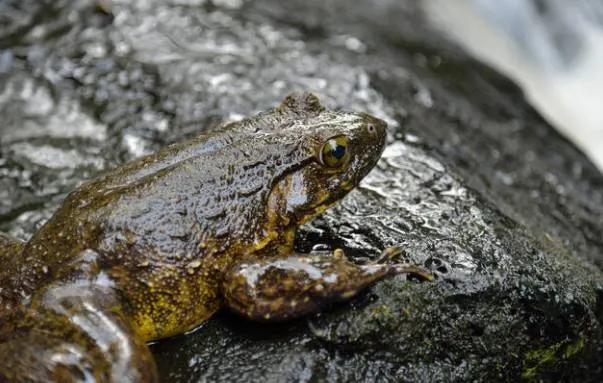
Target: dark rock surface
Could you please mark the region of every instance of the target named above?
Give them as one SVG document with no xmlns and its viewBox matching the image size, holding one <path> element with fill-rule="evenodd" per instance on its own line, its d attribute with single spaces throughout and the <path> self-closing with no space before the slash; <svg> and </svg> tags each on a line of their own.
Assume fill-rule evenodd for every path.
<svg viewBox="0 0 603 383">
<path fill-rule="evenodd" d="M 419 283 L 398 277 L 380 283 L 360 298 L 324 313 L 292 323 L 273 325 L 253 324 L 224 312 L 194 332 L 153 345 L 164 381 L 425 381 L 533 381 L 553 379 L 600 382 L 603 263 L 603 177 L 574 147 L 555 132 L 524 102 L 518 89 L 502 77 L 467 57 L 428 26 L 414 1 L 277 0 L 232 0 L 110 1 L 108 10 L 91 1 L 0 1 L 0 229 L 25 239 L 54 211 L 62 199 L 80 181 L 164 145 L 195 134 L 225 119 L 235 119 L 272 106 L 293 90 L 313 90 L 329 106 L 368 111 L 391 122 L 390 144 L 377 168 L 343 203 L 300 231 L 298 249 L 343 247 L 360 262 L 390 245 L 404 245 L 409 261 L 427 265 L 439 276 L 436 283 Z"/>
</svg>

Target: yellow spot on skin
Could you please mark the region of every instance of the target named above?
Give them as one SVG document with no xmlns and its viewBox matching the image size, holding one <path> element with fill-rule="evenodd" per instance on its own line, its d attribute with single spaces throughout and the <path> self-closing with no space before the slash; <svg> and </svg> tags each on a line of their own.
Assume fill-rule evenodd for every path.
<svg viewBox="0 0 603 383">
<path fill-rule="evenodd" d="M 254 244 L 254 250 L 257 251 L 262 249 L 275 239 L 279 237 L 277 232 L 270 232 L 269 234 L 265 236 L 262 240 L 259 241 Z"/>
<path fill-rule="evenodd" d="M 284 304 L 284 300 L 282 297 L 280 298 L 271 303 L 270 307 L 271 311 L 275 312 L 279 311 Z"/>
<path fill-rule="evenodd" d="M 295 237 L 295 231 L 294 229 L 290 229 L 292 230 L 288 230 L 284 235 L 284 238 L 286 238 L 286 242 L 291 245 L 294 241 Z"/>
<path fill-rule="evenodd" d="M 355 290 L 349 290 L 351 291 L 347 291 L 342 294 L 341 297 L 345 299 L 350 298 L 355 295 L 356 295 L 357 291 Z"/>
<path fill-rule="evenodd" d="M 315 209 L 315 214 L 318 215 L 322 214 L 323 213 L 327 210 L 334 206 L 337 203 L 335 202 L 332 203 L 323 205 L 316 208 Z"/>
<path fill-rule="evenodd" d="M 336 259 L 341 259 L 345 258 L 345 254 L 343 250 L 339 248 L 333 251 L 333 257 Z"/>
<path fill-rule="evenodd" d="M 290 305 L 293 309 L 294 308 L 297 306 L 297 302 L 296 300 L 292 300 L 290 303 Z"/>
<path fill-rule="evenodd" d="M 268 312 L 267 314 L 264 315 L 264 319 L 269 320 L 271 316 Z"/>
<path fill-rule="evenodd" d="M 354 188 L 354 184 L 353 183 L 344 181 L 344 182 L 341 183 L 340 187 L 347 191 L 349 191 L 353 189 Z"/>
<path fill-rule="evenodd" d="M 137 323 L 137 332 L 145 339 L 153 339 L 156 334 L 156 329 L 155 325 L 151 316 L 145 315 L 147 316 L 139 316 Z"/>
<path fill-rule="evenodd" d="M 192 269 L 196 269 L 197 268 L 201 265 L 201 261 L 200 260 L 196 260 L 188 264 L 188 267 Z"/>
</svg>

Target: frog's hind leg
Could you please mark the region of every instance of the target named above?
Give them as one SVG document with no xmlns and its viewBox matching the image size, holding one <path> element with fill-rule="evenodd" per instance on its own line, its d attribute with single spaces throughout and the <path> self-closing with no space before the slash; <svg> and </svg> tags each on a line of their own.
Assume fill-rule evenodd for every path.
<svg viewBox="0 0 603 383">
<path fill-rule="evenodd" d="M 22 298 L 15 289 L 16 283 L 16 278 L 18 275 L 18 270 L 16 269 L 17 261 L 21 255 L 25 246 L 25 242 L 12 237 L 0 231 L 0 317 L 10 307 L 18 303 Z"/>
<path fill-rule="evenodd" d="M 8 246 L 16 246 L 21 248 L 21 250 L 24 245 L 26 243 L 22 241 L 2 232 L 0 232 L 0 254 L 2 254 L 3 249 L 8 248 L 10 247 Z"/>
<path fill-rule="evenodd" d="M 287 257 L 243 259 L 230 269 L 224 280 L 222 289 L 226 306 L 242 315 L 259 320 L 283 320 L 298 317 L 309 313 L 316 312 L 329 303 L 349 299 L 375 282 L 387 276 L 404 273 L 417 275 L 424 279 L 431 280 L 432 276 L 423 269 L 405 264 L 379 263 L 356 265 L 347 260 L 342 250 L 338 249 L 333 252 L 331 257 L 295 253 Z"/>
<path fill-rule="evenodd" d="M 7 234 L 0 232 L 0 260 L 4 264 L 6 260 L 10 258 L 15 257 L 21 254 L 26 243 L 18 239 L 12 237 Z"/>
<path fill-rule="evenodd" d="M 157 382 L 158 378 L 153 358 L 145 342 L 132 331 L 128 320 L 121 314 L 117 302 L 110 290 L 81 284 L 53 286 L 35 298 L 30 305 L 17 308 L 0 318 L 0 382 L 90 382 Z"/>
</svg>

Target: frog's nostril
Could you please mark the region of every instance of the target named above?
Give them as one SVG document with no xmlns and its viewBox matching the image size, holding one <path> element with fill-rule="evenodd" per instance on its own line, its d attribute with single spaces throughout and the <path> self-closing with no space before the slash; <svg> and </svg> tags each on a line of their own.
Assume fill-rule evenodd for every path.
<svg viewBox="0 0 603 383">
<path fill-rule="evenodd" d="M 372 117 L 369 122 L 367 120 L 366 129 L 367 133 L 375 137 L 379 138 L 384 135 L 385 135 L 387 125 L 385 121 Z"/>
</svg>

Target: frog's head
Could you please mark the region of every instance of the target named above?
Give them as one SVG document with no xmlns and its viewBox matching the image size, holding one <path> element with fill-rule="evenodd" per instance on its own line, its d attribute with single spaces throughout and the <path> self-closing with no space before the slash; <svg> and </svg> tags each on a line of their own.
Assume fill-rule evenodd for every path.
<svg viewBox="0 0 603 383">
<path fill-rule="evenodd" d="M 297 137 L 296 154 L 298 166 L 279 179 L 273 188 L 269 200 L 269 212 L 275 213 L 290 226 L 301 224 L 320 214 L 342 198 L 360 182 L 378 162 L 385 145 L 387 123 L 368 114 L 328 110 L 321 106 L 316 96 L 308 93 L 290 95 L 277 110 L 290 116 L 293 122 L 282 128 L 283 134 Z"/>
</svg>

